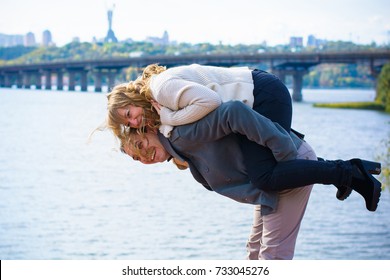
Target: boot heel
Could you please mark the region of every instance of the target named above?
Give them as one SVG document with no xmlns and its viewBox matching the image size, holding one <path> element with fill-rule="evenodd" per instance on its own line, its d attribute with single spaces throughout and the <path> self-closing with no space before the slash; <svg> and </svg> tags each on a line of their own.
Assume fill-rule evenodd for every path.
<svg viewBox="0 0 390 280">
<path fill-rule="evenodd" d="M 381 163 L 377 162 L 367 161 L 365 160 L 361 160 L 361 165 L 362 163 L 363 168 L 371 174 L 379 175 L 381 172 Z"/>
<path fill-rule="evenodd" d="M 370 211 L 376 211 L 379 201 L 379 199 L 381 195 L 381 183 L 370 175 L 371 179 L 374 184 L 373 188 L 372 199 L 371 203 L 368 203 L 368 201 L 366 201 L 366 208 Z"/>
<path fill-rule="evenodd" d="M 381 182 L 375 179 L 371 174 L 380 174 L 380 163 L 367 161 L 358 159 L 351 160 L 352 165 L 356 167 L 362 173 L 359 175 L 353 175 L 352 180 L 352 188 L 360 194 L 362 195 L 365 200 L 367 210 L 371 211 L 375 211 L 377 208 L 381 194 Z"/>
</svg>

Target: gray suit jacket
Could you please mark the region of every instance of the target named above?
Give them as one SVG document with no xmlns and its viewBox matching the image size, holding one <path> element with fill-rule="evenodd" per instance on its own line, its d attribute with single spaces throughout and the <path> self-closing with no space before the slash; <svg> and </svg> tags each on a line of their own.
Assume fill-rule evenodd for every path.
<svg viewBox="0 0 390 280">
<path fill-rule="evenodd" d="M 240 148 L 237 134 L 245 135 L 251 140 L 263 146 L 270 147 L 277 161 L 292 160 L 297 158 L 297 150 L 303 141 L 292 133 L 288 133 L 278 124 L 273 122 L 259 114 L 240 101 L 232 101 L 223 103 L 215 110 L 202 119 L 194 123 L 175 127 L 171 134 L 170 138 L 166 138 L 160 133 L 159 138 L 167 151 L 173 156 L 189 163 L 191 173 L 196 180 L 207 188 L 242 203 L 257 204 L 262 205 L 262 213 L 266 214 L 275 211 L 277 204 L 277 193 L 262 191 L 250 184 L 243 161 L 243 156 Z"/>
</svg>

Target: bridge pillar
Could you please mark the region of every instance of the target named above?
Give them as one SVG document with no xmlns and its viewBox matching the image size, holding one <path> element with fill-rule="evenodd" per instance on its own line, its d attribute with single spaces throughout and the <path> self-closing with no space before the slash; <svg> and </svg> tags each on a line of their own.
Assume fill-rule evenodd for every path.
<svg viewBox="0 0 390 280">
<path fill-rule="evenodd" d="M 108 92 L 110 92 L 115 85 L 115 81 L 116 71 L 117 73 L 116 69 L 112 69 L 108 74 Z"/>
<path fill-rule="evenodd" d="M 82 72 L 81 70 L 81 91 L 87 91 L 87 71 L 83 70 Z"/>
<path fill-rule="evenodd" d="M 102 90 L 102 73 L 100 69 L 99 70 L 98 69 L 96 73 L 95 71 L 95 81 L 94 85 L 95 89 L 94 88 L 95 92 L 101 92 Z"/>
<path fill-rule="evenodd" d="M 381 71 L 381 67 L 375 66 L 374 61 L 374 59 L 370 59 L 369 68 L 370 66 L 370 75 L 372 76 L 376 79 L 377 79 Z"/>
<path fill-rule="evenodd" d="M 41 74 L 38 70 L 38 72 L 35 72 L 34 75 L 35 79 L 35 83 L 36 89 L 41 89 L 42 87 Z"/>
<path fill-rule="evenodd" d="M 12 87 L 12 82 L 11 75 L 7 74 L 4 74 L 4 86 L 6 87 L 10 87 L 8 88 Z"/>
<path fill-rule="evenodd" d="M 17 88 L 22 88 L 23 86 L 23 73 L 19 72 L 17 75 L 16 80 L 16 84 Z"/>
<path fill-rule="evenodd" d="M 282 70 L 274 70 L 270 72 L 274 73 L 285 85 L 286 81 L 286 72 Z"/>
<path fill-rule="evenodd" d="M 46 90 L 50 90 L 52 85 L 51 82 L 51 72 L 52 71 L 48 70 L 46 71 L 45 72 L 45 88 Z"/>
<path fill-rule="evenodd" d="M 307 72 L 307 70 L 296 70 L 294 71 L 293 72 L 293 92 L 292 97 L 293 101 L 299 102 L 302 101 L 303 97 L 302 95 L 303 81 L 303 77 Z"/>
<path fill-rule="evenodd" d="M 68 90 L 70 91 L 74 91 L 75 89 L 75 74 L 77 74 L 73 71 L 69 71 L 69 85 Z"/>
<path fill-rule="evenodd" d="M 23 80 L 24 88 L 29 89 L 31 88 L 31 73 L 24 73 L 23 78 Z"/>
<path fill-rule="evenodd" d="M 130 80 L 133 81 L 137 79 L 142 73 L 142 70 L 137 67 L 132 67 L 130 73 Z"/>
<path fill-rule="evenodd" d="M 63 72 L 60 70 L 59 69 L 56 73 L 57 81 L 57 90 L 63 90 Z"/>
</svg>

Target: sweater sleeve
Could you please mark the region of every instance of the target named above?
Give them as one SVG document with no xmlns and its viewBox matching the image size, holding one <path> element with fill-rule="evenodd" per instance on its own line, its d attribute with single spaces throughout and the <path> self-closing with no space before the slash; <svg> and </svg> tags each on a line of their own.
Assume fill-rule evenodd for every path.
<svg viewBox="0 0 390 280">
<path fill-rule="evenodd" d="M 162 124 L 165 124 L 173 126 L 188 124 L 196 121 L 202 118 L 215 109 L 222 103 L 221 97 L 214 91 L 207 87 L 194 82 L 187 81 L 177 78 L 172 78 L 165 81 L 157 87 L 152 88 L 153 94 L 157 102 L 163 106 L 160 115 Z"/>
</svg>

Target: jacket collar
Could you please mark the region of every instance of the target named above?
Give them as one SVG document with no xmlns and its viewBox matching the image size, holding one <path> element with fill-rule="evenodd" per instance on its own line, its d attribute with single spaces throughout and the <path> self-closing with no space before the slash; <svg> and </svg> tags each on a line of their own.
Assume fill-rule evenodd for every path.
<svg viewBox="0 0 390 280">
<path fill-rule="evenodd" d="M 161 143 L 168 153 L 173 157 L 178 159 L 182 161 L 185 161 L 185 159 L 175 151 L 170 142 L 165 136 L 158 131 L 157 134 L 158 137 Z M 168 159 L 168 160 L 169 161 L 171 158 Z"/>
</svg>

